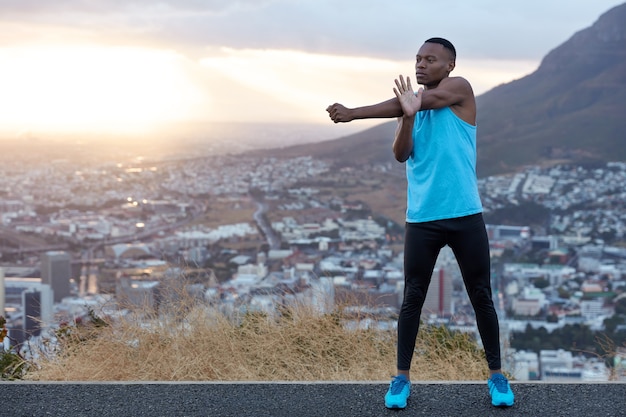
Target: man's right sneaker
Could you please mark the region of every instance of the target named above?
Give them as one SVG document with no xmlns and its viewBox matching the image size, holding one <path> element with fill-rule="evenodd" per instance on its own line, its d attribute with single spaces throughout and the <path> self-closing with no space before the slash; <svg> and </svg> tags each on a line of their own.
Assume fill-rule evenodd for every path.
<svg viewBox="0 0 626 417">
<path fill-rule="evenodd" d="M 492 400 L 492 405 L 499 407 L 509 407 L 513 405 L 514 401 L 514 395 L 511 389 L 508 381 L 506 377 L 499 373 L 495 373 L 487 380 L 488 384 L 489 390 Z"/>
<path fill-rule="evenodd" d="M 403 375 L 398 375 L 392 379 L 388 390 L 385 396 L 385 403 L 386 407 L 391 409 L 396 408 L 401 409 L 407 407 L 407 400 L 410 394 L 410 388 L 411 382 Z"/>
</svg>

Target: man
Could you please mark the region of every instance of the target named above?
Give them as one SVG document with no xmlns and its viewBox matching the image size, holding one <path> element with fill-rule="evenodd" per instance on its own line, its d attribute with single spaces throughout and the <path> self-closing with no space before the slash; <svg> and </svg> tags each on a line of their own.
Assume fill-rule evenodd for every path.
<svg viewBox="0 0 626 417">
<path fill-rule="evenodd" d="M 417 82 L 423 86 L 417 93 L 413 92 L 409 77 L 396 79 L 394 91 L 396 97 L 378 104 L 350 109 L 336 102 L 327 108 L 330 118 L 336 123 L 368 118 L 400 118 L 393 145 L 394 157 L 400 162 L 406 162 L 406 173 L 408 181 L 404 257 L 405 289 L 398 321 L 397 371 L 385 396 L 385 403 L 387 408 L 405 408 L 410 392 L 410 367 L 420 322 L 420 316 L 436 260 L 441 248 L 447 244 L 455 254 L 470 299 L 476 315 L 477 324 L 484 347 L 490 373 L 488 384 L 493 406 L 513 406 L 514 396 L 509 384 L 501 371 L 498 317 L 494 307 L 490 282 L 490 260 L 488 239 L 482 214 L 482 207 L 478 191 L 476 173 L 476 105 L 471 85 L 464 78 L 448 76 L 455 67 L 456 52 L 454 47 L 447 39 L 431 38 L 426 41 L 416 55 L 415 74 Z"/>
</svg>

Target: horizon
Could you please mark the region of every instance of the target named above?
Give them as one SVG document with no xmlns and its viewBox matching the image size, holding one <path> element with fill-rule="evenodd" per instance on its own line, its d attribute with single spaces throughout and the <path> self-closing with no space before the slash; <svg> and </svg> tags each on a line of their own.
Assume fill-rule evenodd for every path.
<svg viewBox="0 0 626 417">
<path fill-rule="evenodd" d="M 140 144 L 144 142 L 163 142 L 180 140 L 187 141 L 207 142 L 237 139 L 246 141 L 253 141 L 260 136 L 270 145 L 283 143 L 296 144 L 301 139 L 305 142 L 313 142 L 338 139 L 344 136 L 361 132 L 379 124 L 385 123 L 390 120 L 378 120 L 361 123 L 345 124 L 335 124 L 330 121 L 323 123 L 308 122 L 302 123 L 259 122 L 253 121 L 246 122 L 206 121 L 174 122 L 131 132 L 126 132 L 78 130 L 55 131 L 35 130 L 26 130 L 15 133 L 5 129 L 0 128 L 0 143 L 19 141 L 48 141 L 52 143 L 101 143 L 105 141 L 122 142 L 130 140 L 129 144 Z"/>
<path fill-rule="evenodd" d="M 92 166 L 107 164 L 113 161 L 125 164 L 133 164 L 140 160 L 147 161 L 180 160 L 201 157 L 211 157 L 229 154 L 240 154 L 250 151 L 280 149 L 298 145 L 338 140 L 345 137 L 363 132 L 372 126 L 357 124 L 344 124 L 340 127 L 329 121 L 325 124 L 305 123 L 267 123 L 247 122 L 239 123 L 217 122 L 181 123 L 169 127 L 166 131 L 154 129 L 139 136 L 132 136 L 122 133 L 84 132 L 72 132 L 50 133 L 24 132 L 17 136 L 4 135 L 0 131 L 0 160 L 10 163 L 42 162 L 67 159 Z M 378 120 L 378 124 L 389 122 Z"/>
</svg>

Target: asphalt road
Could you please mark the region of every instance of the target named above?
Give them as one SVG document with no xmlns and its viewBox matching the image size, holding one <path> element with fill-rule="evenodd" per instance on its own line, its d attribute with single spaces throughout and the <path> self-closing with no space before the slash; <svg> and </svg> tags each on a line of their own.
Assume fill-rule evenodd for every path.
<svg viewBox="0 0 626 417">
<path fill-rule="evenodd" d="M 383 397 L 388 385 L 382 382 L 362 383 L 208 383 L 44 383 L 0 382 L 0 417 L 25 416 L 101 417 L 134 416 L 216 416 L 293 417 L 322 416 L 430 416 L 435 417 L 486 416 L 613 417 L 626 416 L 626 383 L 553 384 L 549 383 L 511 383 L 517 399 L 515 405 L 509 408 L 491 407 L 486 383 L 414 383 L 408 405 L 404 410 L 389 410 L 384 407 Z"/>
</svg>

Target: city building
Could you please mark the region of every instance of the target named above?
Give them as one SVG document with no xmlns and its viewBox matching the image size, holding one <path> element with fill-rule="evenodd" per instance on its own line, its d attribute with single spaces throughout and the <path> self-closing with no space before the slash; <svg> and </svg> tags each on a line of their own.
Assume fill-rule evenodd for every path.
<svg viewBox="0 0 626 417">
<path fill-rule="evenodd" d="M 5 274 L 4 270 L 1 266 L 0 269 L 0 316 L 5 316 Z"/>
<path fill-rule="evenodd" d="M 70 296 L 71 262 L 71 257 L 69 253 L 62 251 L 50 251 L 44 252 L 41 256 L 41 280 L 42 284 L 50 285 L 53 291 L 54 298 L 54 302 L 59 302 L 65 297 Z"/>
<path fill-rule="evenodd" d="M 511 361 L 512 365 L 511 373 L 516 381 L 540 380 L 539 363 L 539 358 L 536 352 L 519 351 L 513 353 Z"/>
<path fill-rule="evenodd" d="M 433 273 L 430 284 L 422 310 L 425 314 L 434 314 L 440 317 L 449 317 L 452 313 L 452 301 L 453 285 L 451 275 L 444 266 L 440 266 L 433 271 Z"/>
</svg>

